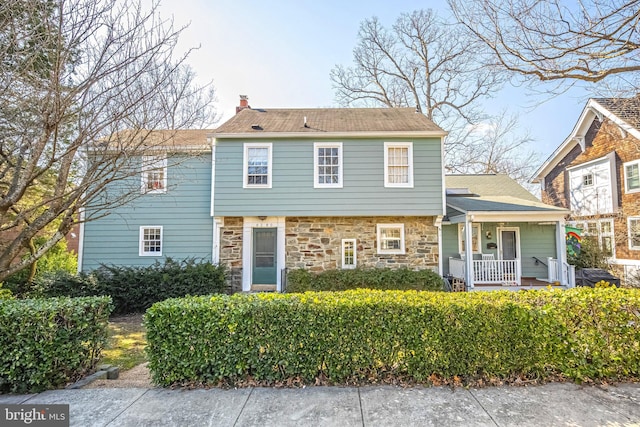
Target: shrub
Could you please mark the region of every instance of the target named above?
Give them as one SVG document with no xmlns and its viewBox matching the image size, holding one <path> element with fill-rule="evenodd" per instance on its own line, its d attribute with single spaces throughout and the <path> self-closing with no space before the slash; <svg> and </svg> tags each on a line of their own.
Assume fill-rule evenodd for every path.
<svg viewBox="0 0 640 427">
<path fill-rule="evenodd" d="M 77 255 L 73 252 L 68 251 L 66 240 L 61 240 L 40 258 L 36 263 L 36 272 L 33 283 L 44 276 L 58 273 L 71 275 L 77 273 Z M 16 294 L 23 295 L 30 293 L 33 286 L 29 281 L 30 268 L 28 267 L 11 276 L 7 280 L 6 286 Z M 40 237 L 35 239 L 36 248 L 44 243 L 46 239 Z"/>
<path fill-rule="evenodd" d="M 163 263 L 157 262 L 150 266 L 140 267 L 105 265 L 89 274 L 73 275 L 60 272 L 43 276 L 36 281 L 31 295 L 46 297 L 63 296 L 86 296 L 111 295 L 115 307 L 114 313 L 121 314 L 143 312 L 156 302 L 169 298 L 191 295 L 202 295 L 224 292 L 226 286 L 225 277 L 225 268 L 208 262 L 198 262 L 193 259 L 178 262 L 168 258 Z"/>
<path fill-rule="evenodd" d="M 335 384 L 377 381 L 390 377 L 426 383 L 432 375 L 442 378 L 547 378 L 561 375 L 575 380 L 637 378 L 640 374 L 640 328 L 637 314 L 640 309 L 640 295 L 637 291 L 611 288 L 545 291 L 473 293 L 446 293 L 399 291 L 357 291 L 292 294 L 270 294 L 197 297 L 168 300 L 154 305 L 146 313 L 149 364 L 154 380 L 157 384 L 239 382 L 250 379 L 269 383 L 299 379 L 305 383 L 315 383 L 317 379 Z"/>
<path fill-rule="evenodd" d="M 291 270 L 287 274 L 287 292 L 324 291 L 341 291 L 362 288 L 384 290 L 431 290 L 436 291 L 443 290 L 444 283 L 441 277 L 431 270 L 413 270 L 406 268 L 395 269 L 385 268 L 377 269 L 359 269 L 329 270 L 319 273 L 315 273 L 302 269 Z"/>
<path fill-rule="evenodd" d="M 88 297 L 86 298 L 66 298 L 11 300 L 0 300 L 0 381 L 0 392 L 22 393 L 35 392 L 60 387 L 81 377 L 95 367 L 107 338 L 107 327 L 111 306 L 109 297 Z"/>
<path fill-rule="evenodd" d="M 14 298 L 12 293 L 11 290 L 4 288 L 3 289 L 3 285 L 0 281 L 0 300 L 11 299 L 13 299 Z"/>
<path fill-rule="evenodd" d="M 576 255 L 568 254 L 568 263 L 574 265 L 577 269 L 588 268 L 596 268 L 608 270 L 609 266 L 607 260 L 611 255 L 601 248 L 596 238 L 589 236 L 584 236 L 580 244 L 580 252 Z"/>
</svg>

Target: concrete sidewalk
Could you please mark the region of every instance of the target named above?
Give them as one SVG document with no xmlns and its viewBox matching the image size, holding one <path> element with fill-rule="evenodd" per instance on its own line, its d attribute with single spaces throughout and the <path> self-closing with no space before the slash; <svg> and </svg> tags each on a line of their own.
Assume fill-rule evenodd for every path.
<svg viewBox="0 0 640 427">
<path fill-rule="evenodd" d="M 453 389 L 446 387 L 416 388 L 399 388 L 383 386 L 351 387 L 309 387 L 302 389 L 249 388 L 230 390 L 213 389 L 183 390 L 171 390 L 154 388 L 55 390 L 32 395 L 0 395 L 0 403 L 69 404 L 71 425 L 76 426 L 374 426 L 559 426 L 640 426 L 640 384 L 622 384 L 604 387 L 582 386 L 566 383 L 553 383 L 540 386 L 516 387 L 491 387 L 480 389 Z"/>
</svg>

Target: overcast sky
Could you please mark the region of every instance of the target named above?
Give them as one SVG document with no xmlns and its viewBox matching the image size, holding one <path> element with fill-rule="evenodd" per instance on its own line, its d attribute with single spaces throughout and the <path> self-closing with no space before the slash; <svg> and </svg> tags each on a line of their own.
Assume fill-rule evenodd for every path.
<svg viewBox="0 0 640 427">
<path fill-rule="evenodd" d="M 232 116 L 241 94 L 248 95 L 250 105 L 255 108 L 298 108 L 337 107 L 329 76 L 330 70 L 337 64 L 350 65 L 360 23 L 367 18 L 377 16 L 385 26 L 390 26 L 401 13 L 423 8 L 432 8 L 445 17 L 449 13 L 445 1 L 379 0 L 262 0 L 162 0 L 160 12 L 163 17 L 173 16 L 177 26 L 190 24 L 180 39 L 180 50 L 195 46 L 201 47 L 192 53 L 188 61 L 202 81 L 213 80 L 218 99 L 218 111 L 222 117 L 218 125 Z M 533 148 L 545 158 L 566 138 L 575 124 L 588 96 L 584 90 L 576 89 L 540 104 L 549 97 L 533 96 L 523 88 L 509 86 L 494 98 L 484 101 L 484 107 L 488 113 L 494 114 L 504 109 L 519 113 L 521 128 L 529 130 L 536 140 Z"/>
</svg>

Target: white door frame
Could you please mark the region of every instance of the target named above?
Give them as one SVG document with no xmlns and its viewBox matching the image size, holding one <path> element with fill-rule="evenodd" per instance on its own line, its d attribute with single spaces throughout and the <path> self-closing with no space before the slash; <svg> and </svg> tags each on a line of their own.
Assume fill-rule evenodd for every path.
<svg viewBox="0 0 640 427">
<path fill-rule="evenodd" d="M 242 279 L 242 290 L 246 292 L 251 291 L 252 275 L 252 262 L 253 228 L 276 228 L 277 249 L 277 258 L 276 291 L 282 292 L 281 272 L 285 267 L 285 222 L 286 217 L 266 217 L 263 221 L 258 217 L 243 217 L 243 233 L 242 256 L 243 260 Z"/>
<path fill-rule="evenodd" d="M 505 231 L 515 231 L 516 243 L 516 259 L 521 259 L 520 238 L 520 227 L 497 227 L 496 231 L 498 235 L 497 238 L 499 259 L 504 259 L 503 255 L 502 232 Z"/>
</svg>

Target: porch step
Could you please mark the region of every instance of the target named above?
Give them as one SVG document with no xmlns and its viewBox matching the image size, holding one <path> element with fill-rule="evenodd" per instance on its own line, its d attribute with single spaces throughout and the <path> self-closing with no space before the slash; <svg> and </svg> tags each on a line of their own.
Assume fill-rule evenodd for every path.
<svg viewBox="0 0 640 427">
<path fill-rule="evenodd" d="M 277 288 L 275 284 L 255 284 L 251 285 L 251 292 L 274 292 L 278 289 Z"/>
</svg>

